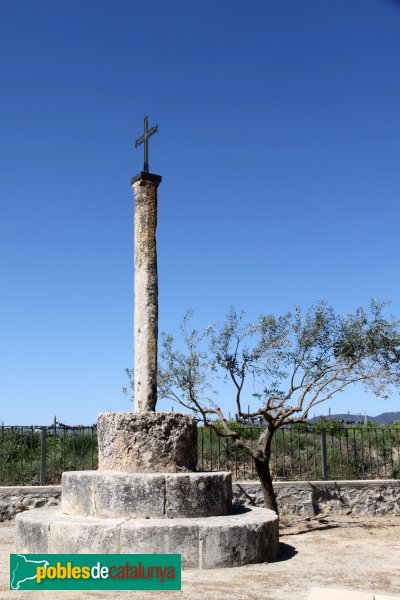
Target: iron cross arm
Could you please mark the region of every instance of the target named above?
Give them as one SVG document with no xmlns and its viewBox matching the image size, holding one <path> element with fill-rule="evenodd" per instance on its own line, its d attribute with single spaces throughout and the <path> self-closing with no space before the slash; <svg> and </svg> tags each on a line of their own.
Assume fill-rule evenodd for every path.
<svg viewBox="0 0 400 600">
<path fill-rule="evenodd" d="M 158 125 L 153 126 L 149 131 L 148 127 L 148 116 L 144 116 L 144 133 L 141 137 L 136 140 L 135 144 L 135 148 L 144 143 L 144 172 L 149 172 L 148 149 L 148 141 L 149 137 L 156 133 L 158 130 Z"/>
</svg>

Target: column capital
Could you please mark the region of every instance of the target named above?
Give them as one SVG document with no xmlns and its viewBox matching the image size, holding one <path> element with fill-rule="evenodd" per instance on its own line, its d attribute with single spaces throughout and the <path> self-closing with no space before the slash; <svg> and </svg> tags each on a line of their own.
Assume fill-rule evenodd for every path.
<svg viewBox="0 0 400 600">
<path fill-rule="evenodd" d="M 149 182 L 153 183 L 158 186 L 162 180 L 162 178 L 160 175 L 149 173 L 150 172 L 141 171 L 131 179 L 131 185 L 135 184 L 134 183 L 143 181 L 144 182 Z"/>
</svg>

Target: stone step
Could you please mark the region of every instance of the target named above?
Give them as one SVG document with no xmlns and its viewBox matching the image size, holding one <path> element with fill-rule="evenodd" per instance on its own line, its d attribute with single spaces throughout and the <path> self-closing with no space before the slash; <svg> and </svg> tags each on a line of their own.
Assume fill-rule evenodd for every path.
<svg viewBox="0 0 400 600">
<path fill-rule="evenodd" d="M 16 515 L 15 552 L 20 553 L 133 553 L 180 553 L 182 557 L 182 566 L 188 568 L 205 568 L 232 567 L 272 560 L 277 554 L 279 542 L 278 518 L 275 512 L 262 508 L 244 509 L 226 516 L 202 518 L 158 519 L 118 519 L 91 517 L 67 516 L 58 508 L 38 509 Z"/>
<path fill-rule="evenodd" d="M 204 473 L 128 473 L 97 471 L 77 471 L 75 472 L 64 472 L 62 476 L 62 512 L 69 515 L 86 516 L 95 516 L 103 518 L 159 518 L 204 517 L 225 515 L 230 512 L 232 504 L 231 472 Z"/>
</svg>

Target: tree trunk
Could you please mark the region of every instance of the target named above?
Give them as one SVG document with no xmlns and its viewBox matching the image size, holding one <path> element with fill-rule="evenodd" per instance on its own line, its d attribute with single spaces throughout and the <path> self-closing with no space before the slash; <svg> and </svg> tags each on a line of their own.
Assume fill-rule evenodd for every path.
<svg viewBox="0 0 400 600">
<path fill-rule="evenodd" d="M 259 477 L 262 489 L 265 508 L 271 509 L 272 510 L 279 514 L 276 498 L 272 483 L 272 479 L 269 466 L 269 458 L 264 458 L 262 459 L 255 459 L 255 466 L 258 477 Z"/>
</svg>

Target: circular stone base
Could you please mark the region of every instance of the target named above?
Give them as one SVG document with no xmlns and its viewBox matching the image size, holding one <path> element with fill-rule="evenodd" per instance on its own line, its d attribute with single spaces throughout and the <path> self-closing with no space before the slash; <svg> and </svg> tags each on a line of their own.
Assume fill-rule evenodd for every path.
<svg viewBox="0 0 400 600">
<path fill-rule="evenodd" d="M 149 412 L 143 413 L 100 413 L 97 420 L 99 471 L 115 471 L 137 473 L 182 472 L 195 471 L 197 464 L 197 428 L 195 419 L 193 415 L 174 412 L 168 413 Z"/>
<path fill-rule="evenodd" d="M 75 471 L 62 473 L 62 512 L 69 515 L 84 516 L 95 516 L 105 518 L 154 518 L 204 517 L 226 515 L 231 511 L 231 472 L 193 473 L 125 473 L 101 471 Z"/>
<path fill-rule="evenodd" d="M 138 553 L 180 553 L 182 557 L 182 566 L 188 568 L 205 568 L 232 567 L 272 560 L 277 554 L 279 541 L 278 516 L 272 511 L 262 508 L 245 509 L 226 516 L 204 518 L 160 519 L 103 519 L 95 517 L 75 517 L 63 515 L 59 507 L 48 509 L 36 509 L 18 514 L 16 520 L 15 553 L 64 553 L 68 554 L 99 553 L 133 554 Z"/>
</svg>

